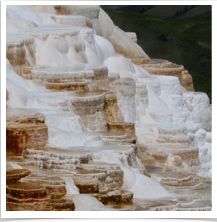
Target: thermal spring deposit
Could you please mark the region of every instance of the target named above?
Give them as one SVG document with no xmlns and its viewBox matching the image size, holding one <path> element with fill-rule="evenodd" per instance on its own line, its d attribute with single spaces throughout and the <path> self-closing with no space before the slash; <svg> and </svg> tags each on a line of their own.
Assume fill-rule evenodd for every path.
<svg viewBox="0 0 217 222">
<path fill-rule="evenodd" d="M 6 177 L 6 211 L 208 211 L 212 210 L 211 192 L 212 174 L 212 112 L 209 98 L 206 93 L 194 91 L 193 79 L 184 66 L 167 60 L 150 58 L 136 42 L 136 33 L 127 33 L 117 27 L 106 13 L 99 6 L 33 5 L 8 5 L 6 9 Z"/>
</svg>

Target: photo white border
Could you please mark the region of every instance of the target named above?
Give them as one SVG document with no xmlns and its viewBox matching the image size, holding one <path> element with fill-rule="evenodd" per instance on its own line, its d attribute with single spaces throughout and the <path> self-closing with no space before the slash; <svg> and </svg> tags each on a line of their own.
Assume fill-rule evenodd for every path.
<svg viewBox="0 0 217 222">
<path fill-rule="evenodd" d="M 6 75 L 6 55 L 5 57 L 6 49 L 6 5 L 56 5 L 60 4 L 60 1 L 1 1 L 1 121 L 1 185 L 1 218 L 217 218 L 217 210 L 216 199 L 217 195 L 216 188 L 216 177 L 214 172 L 213 174 L 212 189 L 212 211 L 163 211 L 154 212 L 150 211 L 123 211 L 86 211 L 85 212 L 77 211 L 72 212 L 66 211 L 61 212 L 55 211 L 50 212 L 48 211 L 6 211 L 6 148 L 6 130 L 5 132 L 6 124 Z M 217 2 L 213 1 L 61 1 L 61 5 L 99 5 L 100 2 L 103 5 L 152 5 L 212 5 L 212 23 L 216 22 Z M 216 40 L 215 26 L 213 26 L 212 33 L 212 50 L 216 49 L 216 45 L 214 41 Z M 212 168 L 216 170 L 217 161 L 213 158 Z M 217 156 L 215 147 L 213 144 L 212 156 Z M 216 67 L 213 67 L 212 73 L 214 73 L 212 82 L 214 82 Z M 212 131 L 213 135 L 213 143 L 216 144 L 215 137 L 215 131 Z M 213 53 L 212 61 L 215 61 L 216 55 Z M 212 104 L 213 113 L 215 114 L 215 108 Z M 215 88 L 213 87 L 212 98 L 214 94 Z M 213 114 L 213 123 L 215 123 L 215 117 Z"/>
</svg>

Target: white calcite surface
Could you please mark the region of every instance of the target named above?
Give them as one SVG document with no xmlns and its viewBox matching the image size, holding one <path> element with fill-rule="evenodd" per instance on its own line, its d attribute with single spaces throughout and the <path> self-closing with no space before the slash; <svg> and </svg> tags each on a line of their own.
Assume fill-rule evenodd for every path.
<svg viewBox="0 0 217 222">
<path fill-rule="evenodd" d="M 185 90 L 180 84 L 179 77 L 158 75 L 152 75 L 141 66 L 132 63 L 130 57 L 147 62 L 149 58 L 136 42 L 136 33 L 126 33 L 116 26 L 105 12 L 98 6 L 36 6 L 7 6 L 7 30 L 6 75 L 7 107 L 34 110 L 45 115 L 45 123 L 48 128 L 48 141 L 46 146 L 72 150 L 76 147 L 75 154 L 80 149 L 89 163 L 108 164 L 115 164 L 122 170 L 123 188 L 133 193 L 135 198 L 141 199 L 158 198 L 168 198 L 172 195 L 159 182 L 140 173 L 145 170 L 144 164 L 161 167 L 177 172 L 193 173 L 203 177 L 212 177 L 212 115 L 209 98 L 206 94 Z M 67 188 L 68 194 L 75 202 L 76 210 L 104 210 L 102 204 L 95 198 L 85 194 L 79 194 L 72 179 L 64 178 Z M 135 123 L 135 132 L 132 137 L 122 132 L 112 135 L 107 134 L 109 124 L 106 119 L 105 108 L 108 98 L 107 92 L 112 96 L 114 105 L 109 108 L 109 112 L 119 113 L 121 121 L 114 121 L 119 127 L 126 123 Z M 88 81 L 88 89 L 79 92 L 68 89 L 46 88 L 47 83 L 69 84 L 78 85 Z M 168 61 L 163 61 L 158 68 L 173 65 Z M 156 67 L 154 62 L 146 65 L 154 72 Z M 129 142 L 136 140 L 138 146 Z M 109 177 L 106 182 L 112 182 Z M 113 143 L 108 146 L 109 141 Z"/>
<path fill-rule="evenodd" d="M 104 11 L 103 9 L 100 9 L 99 20 L 102 32 L 102 35 L 103 37 L 108 39 L 113 45 L 117 53 L 122 54 L 129 57 L 138 56 L 143 56 L 149 58 L 146 54 L 141 48 L 141 47 L 136 44 L 127 33 L 126 33 L 116 26 L 115 26 L 113 22 L 109 17 Z"/>
<path fill-rule="evenodd" d="M 135 70 L 133 65 L 129 60 L 122 56 L 118 56 L 120 55 L 116 56 L 111 56 L 104 61 L 104 66 L 105 64 L 108 68 L 109 72 L 121 72 L 125 71 L 133 73 L 135 73 Z"/>
<path fill-rule="evenodd" d="M 102 211 L 103 209 L 103 204 L 97 200 L 97 199 L 86 194 L 84 194 L 78 195 L 74 194 L 73 193 L 72 198 L 75 203 L 75 207 L 76 205 L 75 211 Z"/>
<path fill-rule="evenodd" d="M 66 14 L 81 15 L 85 16 L 90 19 L 91 19 L 93 28 L 96 29 L 98 34 L 101 34 L 101 29 L 99 23 L 99 18 L 100 6 L 91 5 L 87 6 L 83 5 L 66 5 L 58 6 L 44 5 L 42 6 L 38 5 L 34 5 L 36 6 L 32 6 L 32 9 L 38 12 L 46 13 L 51 14 Z"/>
<path fill-rule="evenodd" d="M 124 117 L 124 121 L 127 122 L 131 122 L 135 123 L 136 119 L 136 115 L 135 98 L 136 88 L 136 84 L 132 77 L 123 77 L 116 81 L 114 83 L 110 85 L 116 96 L 117 97 L 118 105 Z"/>
<path fill-rule="evenodd" d="M 186 98 L 189 109 L 192 113 L 196 121 L 196 122 L 200 124 L 201 128 L 209 132 L 212 130 L 212 113 L 208 96 L 204 93 L 200 92 L 188 92 L 184 93 L 184 95 L 185 99 Z"/>
<path fill-rule="evenodd" d="M 132 39 L 134 43 L 137 43 L 137 37 L 136 33 L 132 32 L 126 32 L 127 35 Z"/>
<path fill-rule="evenodd" d="M 71 112 L 52 111 L 50 110 L 40 110 L 40 113 L 43 113 L 45 116 L 45 121 L 48 127 L 49 138 L 48 145 L 52 147 L 65 147 L 69 146 L 69 144 L 77 145 L 78 146 L 83 144 L 85 140 L 81 133 L 86 131 L 86 130 L 82 122 L 80 117 Z"/>
<path fill-rule="evenodd" d="M 199 157 L 200 165 L 198 174 L 201 176 L 206 177 L 212 177 L 212 143 L 211 145 L 212 139 L 212 134 L 201 129 L 195 133 L 194 142 L 194 143 L 198 145 L 199 149 Z"/>
<path fill-rule="evenodd" d="M 26 106 L 28 99 L 31 95 L 30 88 L 29 84 L 24 79 L 14 72 L 14 71 L 11 65 L 7 59 L 7 64 L 6 71 L 7 75 L 6 76 L 6 88 L 8 92 L 9 98 L 9 99 L 7 102 L 8 109 L 9 108 L 23 108 Z"/>
</svg>

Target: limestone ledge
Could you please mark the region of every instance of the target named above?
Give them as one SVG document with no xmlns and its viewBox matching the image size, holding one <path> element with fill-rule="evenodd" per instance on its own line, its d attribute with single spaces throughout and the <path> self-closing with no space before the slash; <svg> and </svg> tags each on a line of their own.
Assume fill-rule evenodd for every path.
<svg viewBox="0 0 217 222">
<path fill-rule="evenodd" d="M 139 65 L 151 74 L 156 75 L 175 76 L 179 78 L 180 83 L 186 90 L 190 91 L 194 91 L 193 81 L 192 76 L 187 72 L 189 71 L 185 70 L 183 66 L 172 63 L 166 60 L 159 60 L 155 59 L 157 60 L 149 60 L 149 63 L 145 64 L 143 64 Z"/>
<path fill-rule="evenodd" d="M 70 15 L 66 16 L 60 15 L 54 15 L 50 16 L 55 22 L 55 23 L 60 24 L 70 25 L 82 27 L 87 27 L 92 28 L 92 23 L 90 19 L 84 16 L 80 15 L 78 16 L 77 14 L 76 16 Z"/>
<path fill-rule="evenodd" d="M 149 58 L 143 57 L 128 57 L 126 58 L 130 59 L 131 62 L 136 65 L 140 65 L 149 63 Z"/>
<path fill-rule="evenodd" d="M 105 103 L 105 99 L 106 97 L 104 91 L 96 91 L 94 92 L 89 92 L 85 93 L 79 92 L 81 93 L 76 93 L 76 96 L 71 99 L 70 102 L 70 106 L 73 111 L 75 114 L 80 116 L 85 127 L 95 131 L 105 131 L 106 127 L 106 122 L 104 109 Z"/>
<path fill-rule="evenodd" d="M 9 155 L 15 155 L 20 156 L 25 149 L 33 147 L 44 146 L 47 144 L 48 136 L 48 129 L 46 125 L 42 124 L 11 124 L 6 127 L 6 154 Z"/>
<path fill-rule="evenodd" d="M 185 149 L 182 145 L 171 145 L 149 144 L 151 145 L 146 145 L 146 147 L 140 147 L 139 150 L 140 157 L 144 165 L 164 167 L 166 169 L 171 169 L 185 172 L 185 164 L 188 169 L 194 172 L 196 169 L 198 165 L 198 153 L 199 151 L 197 147 L 188 148 L 187 145 Z"/>
<path fill-rule="evenodd" d="M 48 138 L 48 128 L 44 123 L 44 116 L 41 114 L 34 111 L 30 111 L 21 109 L 7 109 L 7 114 L 6 137 L 6 154 L 9 155 L 14 155 L 21 156 L 23 151 L 28 148 L 33 147 L 44 146 L 47 144 Z"/>
<path fill-rule="evenodd" d="M 61 90 L 78 91 L 89 91 L 89 87 L 90 88 L 92 87 L 88 85 L 92 84 L 90 80 L 82 80 L 79 82 L 80 81 L 67 80 L 63 80 L 55 81 L 47 80 L 46 87 L 46 89 L 57 90 Z"/>
<path fill-rule="evenodd" d="M 22 75 L 22 71 L 25 66 L 28 65 L 33 65 L 29 63 L 31 59 L 31 63 L 32 63 L 36 64 L 34 39 L 30 37 L 22 35 L 22 33 L 20 36 L 16 37 L 12 35 L 8 34 L 7 36 L 6 51 L 6 57 L 9 61 L 15 71 L 20 75 Z M 28 58 L 27 56 L 28 53 Z"/>
<path fill-rule="evenodd" d="M 74 81 L 82 81 L 82 79 L 94 80 L 93 79 L 95 78 L 94 72 L 90 70 L 81 70 L 64 73 L 58 72 L 49 72 L 45 69 L 34 69 L 36 70 L 31 70 L 32 78 L 37 85 L 41 85 L 45 86 L 47 80 L 54 78 L 65 79 L 70 79 Z"/>
<path fill-rule="evenodd" d="M 6 182 L 14 182 L 19 180 L 24 177 L 28 176 L 31 172 L 29 170 L 25 169 L 14 169 L 12 170 L 7 170 L 6 173 Z"/>
<path fill-rule="evenodd" d="M 108 127 L 108 131 L 115 132 L 120 132 L 125 133 L 129 136 L 131 136 L 135 137 L 135 129 L 134 125 L 135 125 L 134 123 L 118 122 L 111 122 L 113 123 L 108 123 L 107 125 Z"/>
<path fill-rule="evenodd" d="M 120 191 L 112 191 L 105 194 L 103 193 L 92 194 L 92 196 L 96 198 L 101 202 L 104 204 L 106 204 L 110 203 L 110 204 L 114 202 L 115 203 L 130 203 L 128 202 L 132 201 L 133 197 L 133 193 L 129 191 L 125 191 L 123 189 L 120 193 Z"/>
<path fill-rule="evenodd" d="M 18 109 L 13 109 L 7 108 L 6 111 L 6 121 L 7 125 L 14 124 L 18 124 L 18 123 L 22 124 L 26 124 L 30 123 L 32 124 L 45 123 L 45 119 L 44 115 L 35 111 L 23 109 L 16 108 Z"/>
<path fill-rule="evenodd" d="M 107 122 L 117 122 L 124 121 L 124 118 L 119 108 L 117 103 L 117 99 L 113 92 L 106 92 L 105 94 L 106 98 L 104 111 L 105 113 L 105 117 Z"/>
</svg>

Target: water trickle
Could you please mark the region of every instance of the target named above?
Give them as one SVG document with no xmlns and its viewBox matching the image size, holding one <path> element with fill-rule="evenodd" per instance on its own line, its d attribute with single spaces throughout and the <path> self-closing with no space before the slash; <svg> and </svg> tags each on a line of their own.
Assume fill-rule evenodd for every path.
<svg viewBox="0 0 217 222">
<path fill-rule="evenodd" d="M 12 168 L 17 169 L 23 169 L 23 167 L 22 167 L 18 164 L 14 162 L 9 162 L 12 167 Z"/>
<path fill-rule="evenodd" d="M 60 177 L 65 181 L 66 185 L 67 195 L 75 194 L 79 194 L 79 190 L 75 185 L 73 179 L 70 177 Z"/>
<path fill-rule="evenodd" d="M 95 198 L 91 196 L 85 194 L 82 194 L 78 195 L 72 195 L 72 198 L 75 204 L 75 211 L 102 211 L 103 209 L 103 204 L 100 202 Z"/>
<path fill-rule="evenodd" d="M 131 190 L 134 194 L 134 198 L 154 198 L 169 197 L 170 195 L 165 189 L 164 187 L 152 179 L 148 177 L 143 175 L 136 169 L 131 168 L 123 165 L 119 158 L 111 152 L 100 151 L 101 159 L 99 160 L 106 162 L 119 165 L 124 172 L 124 181 L 123 185 L 124 189 Z"/>
</svg>

